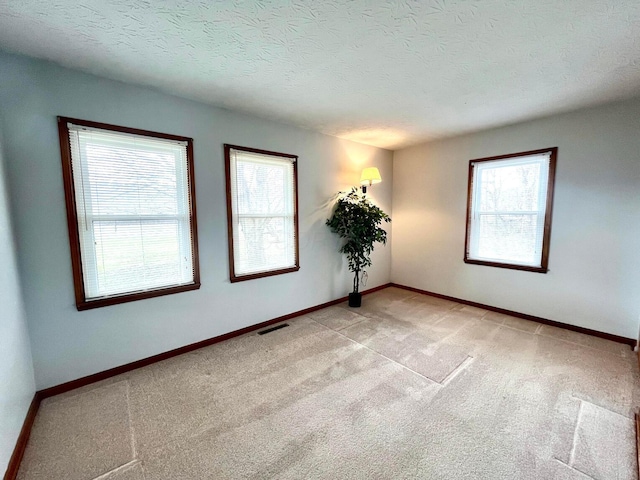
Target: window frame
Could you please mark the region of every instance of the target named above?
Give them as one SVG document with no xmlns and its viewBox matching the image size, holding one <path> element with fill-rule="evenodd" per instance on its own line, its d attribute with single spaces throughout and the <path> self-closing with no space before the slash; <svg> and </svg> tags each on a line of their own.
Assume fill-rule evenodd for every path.
<svg viewBox="0 0 640 480">
<path fill-rule="evenodd" d="M 66 117 L 57 116 L 67 219 L 76 306 L 78 311 L 125 303 L 150 298 L 199 289 L 201 285 L 200 280 L 197 226 L 196 199 L 193 154 L 193 139 L 186 137 L 115 125 Z M 78 223 L 75 187 L 73 174 L 68 123 L 93 128 L 119 133 L 136 135 L 173 141 L 186 142 L 188 195 L 193 277 L 193 282 L 185 285 L 153 288 L 149 290 L 110 295 L 93 300 L 88 300 L 86 296 L 84 274 L 82 264 L 81 242 Z"/>
<path fill-rule="evenodd" d="M 558 146 L 541 149 L 470 160 L 469 165 L 467 199 L 467 210 L 465 244 L 464 263 L 472 264 L 542 273 L 548 273 L 548 265 L 552 216 L 555 178 Z M 510 159 L 548 153 L 549 153 L 549 163 L 544 221 L 540 267 L 517 264 L 507 262 L 487 261 L 470 258 L 472 217 L 473 211 L 475 166 L 480 163 Z"/>
<path fill-rule="evenodd" d="M 299 230 L 298 207 L 298 156 L 296 155 L 228 144 L 224 144 L 226 187 L 227 215 L 228 241 L 229 271 L 229 277 L 231 283 L 284 274 L 298 271 L 300 269 L 299 252 Z M 275 270 L 239 275 L 235 274 L 234 235 L 233 214 L 231 184 L 231 149 L 246 152 L 285 158 L 289 159 L 293 159 L 293 177 L 294 183 L 293 188 L 294 192 L 293 205 L 294 210 L 295 260 L 295 266 Z"/>
</svg>

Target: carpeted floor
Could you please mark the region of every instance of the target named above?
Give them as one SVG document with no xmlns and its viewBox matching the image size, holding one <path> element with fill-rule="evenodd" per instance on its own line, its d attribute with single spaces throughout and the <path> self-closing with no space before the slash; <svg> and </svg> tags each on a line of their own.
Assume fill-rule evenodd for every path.
<svg viewBox="0 0 640 480">
<path fill-rule="evenodd" d="M 181 479 L 568 479 L 636 479 L 634 409 L 640 402 L 636 357 L 628 346 L 389 287 L 363 298 L 363 308 L 331 307 L 288 322 L 290 326 L 265 335 L 249 334 L 43 401 L 18 477 L 23 480 L 40 479 L 176 480 Z"/>
</svg>

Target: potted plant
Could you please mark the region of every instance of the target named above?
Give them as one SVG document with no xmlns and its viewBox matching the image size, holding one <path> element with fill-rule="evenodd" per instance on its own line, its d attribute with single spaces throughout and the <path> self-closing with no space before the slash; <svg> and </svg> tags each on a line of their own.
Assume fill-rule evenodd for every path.
<svg viewBox="0 0 640 480">
<path fill-rule="evenodd" d="M 346 241 L 339 251 L 347 256 L 349 269 L 354 273 L 353 292 L 349 294 L 349 307 L 361 307 L 361 295 L 359 291 L 361 272 L 372 263 L 370 256 L 376 242 L 386 244 L 387 232 L 380 226 L 383 221 L 388 223 L 392 220 L 386 213 L 372 203 L 354 187 L 348 193 L 340 192 L 335 209 L 331 218 L 326 221 L 332 232 L 336 233 Z"/>
</svg>

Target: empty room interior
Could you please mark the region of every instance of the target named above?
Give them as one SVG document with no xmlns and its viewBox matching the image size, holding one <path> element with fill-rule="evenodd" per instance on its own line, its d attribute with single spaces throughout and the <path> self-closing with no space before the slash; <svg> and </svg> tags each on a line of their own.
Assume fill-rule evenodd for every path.
<svg viewBox="0 0 640 480">
<path fill-rule="evenodd" d="M 6 480 L 343 479 L 638 479 L 640 383 L 637 349 L 640 318 L 640 2 L 628 0 L 567 0 L 283 1 L 0 0 L 0 471 Z"/>
</svg>

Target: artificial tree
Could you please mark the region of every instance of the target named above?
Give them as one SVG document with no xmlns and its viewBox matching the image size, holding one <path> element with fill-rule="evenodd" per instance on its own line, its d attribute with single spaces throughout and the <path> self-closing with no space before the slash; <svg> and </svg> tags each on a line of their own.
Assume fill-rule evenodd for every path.
<svg viewBox="0 0 640 480">
<path fill-rule="evenodd" d="M 390 217 L 354 187 L 348 193 L 342 192 L 339 196 L 332 217 L 325 222 L 335 234 L 346 240 L 339 251 L 347 256 L 349 269 L 354 273 L 353 291 L 349 296 L 349 305 L 359 307 L 361 303 L 361 295 L 359 291 L 361 272 L 372 264 L 370 256 L 376 242 L 386 244 L 387 233 L 380 225 L 384 222 L 391 222 Z"/>
</svg>

